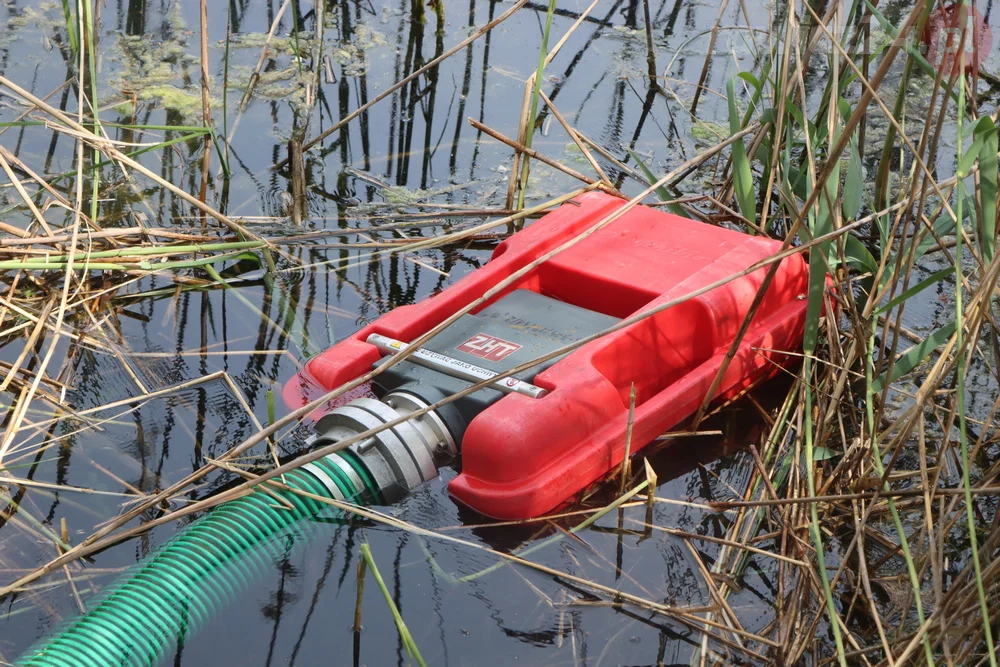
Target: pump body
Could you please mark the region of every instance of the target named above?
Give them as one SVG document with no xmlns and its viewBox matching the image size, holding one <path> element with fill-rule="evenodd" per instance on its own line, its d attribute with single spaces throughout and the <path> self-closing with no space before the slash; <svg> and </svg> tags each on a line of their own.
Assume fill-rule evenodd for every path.
<svg viewBox="0 0 1000 667">
<path fill-rule="evenodd" d="M 614 469 L 623 457 L 631 388 L 637 392 L 631 446 L 633 453 L 693 413 L 705 397 L 767 271 L 761 268 L 586 344 L 568 353 L 353 446 L 388 501 L 437 473 L 435 468 L 460 453 L 461 473 L 448 486 L 454 498 L 489 516 L 505 519 L 529 518 L 553 510 Z M 331 410 L 316 423 L 319 438 L 334 441 L 430 404 L 494 373 L 505 371 L 614 325 L 622 319 L 672 301 L 745 270 L 780 249 L 778 242 L 696 222 L 645 207 L 636 207 L 583 240 L 542 263 L 478 309 L 458 319 L 409 359 L 378 375 L 363 396 Z M 624 204 L 621 200 L 595 192 L 580 196 L 499 244 L 490 262 L 432 298 L 393 311 L 314 358 L 284 388 L 285 403 L 295 408 L 383 363 L 383 355 L 402 348 L 518 270 L 591 227 Z M 809 268 L 799 255 L 784 258 L 713 398 L 729 398 L 774 374 L 802 342 Z"/>
</svg>

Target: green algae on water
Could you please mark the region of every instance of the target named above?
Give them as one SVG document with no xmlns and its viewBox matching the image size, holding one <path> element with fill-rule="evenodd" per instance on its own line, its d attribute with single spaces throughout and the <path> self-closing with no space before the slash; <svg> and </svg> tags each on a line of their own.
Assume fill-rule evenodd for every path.
<svg viewBox="0 0 1000 667">
<path fill-rule="evenodd" d="M 690 133 L 697 143 L 713 145 L 728 138 L 729 132 L 727 128 L 718 123 L 700 120 L 695 118 L 690 128 Z"/>
<path fill-rule="evenodd" d="M 343 76 L 356 77 L 366 74 L 371 64 L 366 56 L 367 52 L 387 45 L 388 41 L 384 35 L 362 23 L 357 25 L 353 32 L 353 39 L 349 42 L 343 43 L 334 48 L 332 54 L 334 58 L 343 68 Z"/>
</svg>

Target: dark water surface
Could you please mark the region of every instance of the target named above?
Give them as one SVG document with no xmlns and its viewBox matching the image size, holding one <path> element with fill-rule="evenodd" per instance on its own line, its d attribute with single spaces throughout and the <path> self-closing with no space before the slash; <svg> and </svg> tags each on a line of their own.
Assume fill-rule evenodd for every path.
<svg viewBox="0 0 1000 667">
<path fill-rule="evenodd" d="M 496 241 L 370 260 L 371 249 L 339 247 L 364 240 L 400 238 L 392 232 L 344 233 L 291 250 L 312 269 L 284 272 L 270 285 L 257 264 L 230 264 L 224 274 L 253 308 L 231 291 L 183 289 L 157 276 L 129 282 L 108 292 L 117 307 L 116 321 L 94 331 L 101 344 L 76 346 L 62 367 L 71 405 L 82 411 L 225 370 L 252 412 L 222 379 L 98 412 L 99 429 L 61 423 L 16 443 L 5 463 L 36 480 L 108 492 L 96 495 L 32 488 L 19 499 L 22 511 L 0 526 L 0 584 L 54 557 L 56 547 L 40 537 L 65 522 L 74 544 L 120 513 L 130 487 L 147 493 L 164 488 L 255 432 L 268 419 L 267 390 L 278 390 L 306 359 L 396 306 L 416 302 L 485 263 Z M 308 117 L 291 42 L 292 12 L 286 12 L 255 97 L 241 115 L 235 110 L 280 1 L 209 2 L 212 106 L 220 134 L 227 11 L 233 19 L 226 129 L 232 136 L 228 185 L 213 153 L 206 200 L 266 236 L 379 225 L 371 214 L 418 213 L 425 202 L 468 208 L 503 208 L 512 151 L 475 131 L 465 119 L 475 117 L 509 136 L 516 136 L 524 83 L 537 63 L 545 6 L 530 3 L 510 20 L 332 136 L 307 155 L 308 215 L 299 227 L 289 222 L 290 186 L 287 174 L 271 170 L 295 130 L 314 135 L 510 7 L 501 1 L 446 2 L 447 24 L 440 35 L 430 8 L 425 26 L 408 20 L 409 3 L 349 0 L 326 4 L 322 50 L 337 81 L 320 80 L 314 112 Z M 468 583 L 455 584 L 444 574 L 469 575 L 497 562 L 487 552 L 382 526 L 322 524 L 309 546 L 294 543 L 254 589 L 169 658 L 174 665 L 401 665 L 410 663 L 380 592 L 370 579 L 364 593 L 363 633 L 352 633 L 359 544 L 367 540 L 396 604 L 425 659 L 431 665 L 670 665 L 697 662 L 702 635 L 683 624 L 641 609 L 612 605 L 564 579 L 510 566 Z M 694 122 L 687 112 L 719 5 L 685 0 L 654 0 L 650 4 L 659 72 L 670 62 L 676 99 L 648 95 L 642 5 L 636 0 L 601 0 L 545 72 L 544 88 L 570 122 L 620 159 L 632 148 L 662 172 L 727 135 L 725 100 L 705 92 Z M 201 125 L 198 2 L 194 0 L 110 0 L 101 9 L 99 88 L 104 122 L 175 125 Z M 635 507 L 604 517 L 591 529 L 531 555 L 549 567 L 664 604 L 700 606 L 712 601 L 693 552 L 681 538 L 642 530 L 646 509 Z M 659 498 L 700 503 L 741 493 L 753 465 L 745 447 L 762 433 L 755 407 L 740 403 L 709 424 L 724 436 L 681 440 L 653 457 Z M 9 0 L 0 6 L 0 73 L 40 95 L 56 89 L 67 77 L 61 3 Z M 555 526 L 473 527 L 486 520 L 456 505 L 446 493 L 449 470 L 389 511 L 408 522 L 504 551 L 552 534 Z M 4 602 L 0 618 L 0 658 L 9 662 L 77 608 L 63 572 L 42 578 L 30 592 Z M 177 530 L 170 524 L 105 551 L 71 569 L 83 602 Z M 152 225 L 199 230 L 202 222 L 183 201 L 148 184 L 139 194 L 123 184 L 102 203 L 102 214 L 113 220 L 127 205 Z M 768 626 L 777 590 L 775 561 L 750 554 L 729 601 L 750 633 Z M 38 127 L 11 129 L 0 137 L 3 145 L 48 175 L 74 169 L 74 146 Z M 147 153 L 142 162 L 188 192 L 199 193 L 203 144 L 199 138 Z M 661 502 L 651 514 L 654 524 L 723 537 L 730 517 L 695 506 Z M 706 85 L 720 91 L 736 67 L 753 68 L 746 41 L 768 36 L 732 29 L 721 32 Z M 554 121 L 533 147 L 586 172 L 588 165 Z M 578 187 L 572 179 L 535 164 L 527 201 L 539 202 Z M 427 237 L 483 219 L 442 216 L 432 223 L 407 225 L 400 234 Z M 550 47 L 590 3 L 560 0 Z M 140 132 L 109 128 L 113 140 L 152 143 L 178 137 L 179 131 Z M 298 1 L 301 49 L 316 28 L 316 6 Z M 717 544 L 691 542 L 708 569 L 719 552 Z M 22 110 L 0 91 L 0 121 L 13 120 Z M 934 302 L 911 324 L 930 328 L 943 307 Z M 200 499 L 229 478 L 216 474 L 189 496 Z M 75 94 L 59 91 L 51 101 L 75 113 Z M 746 24 L 732 2 L 723 25 Z M 765 388 L 762 402 L 784 395 L 781 386 Z M 12 362 L 20 348 L 7 345 L 1 358 Z M 757 28 L 768 29 L 768 12 L 759 9 Z"/>
</svg>

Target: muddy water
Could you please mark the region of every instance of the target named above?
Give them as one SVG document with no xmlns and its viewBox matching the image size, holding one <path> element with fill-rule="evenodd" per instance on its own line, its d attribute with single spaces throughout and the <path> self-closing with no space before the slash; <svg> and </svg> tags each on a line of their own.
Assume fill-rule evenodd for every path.
<svg viewBox="0 0 1000 667">
<path fill-rule="evenodd" d="M 507 22 L 332 136 L 306 156 L 308 210 L 300 226 L 288 222 L 293 190 L 286 175 L 272 170 L 293 135 L 313 136 L 510 7 L 499 2 L 446 3 L 446 26 L 439 33 L 430 8 L 426 25 L 408 21 L 408 3 L 347 0 L 326 5 L 319 39 L 314 4 L 300 1 L 296 21 L 286 12 L 265 62 L 255 96 L 241 113 L 239 102 L 280 2 L 209 3 L 211 99 L 218 132 L 231 134 L 228 180 L 213 152 L 205 185 L 206 201 L 271 237 L 337 230 L 290 252 L 311 268 L 265 280 L 263 267 L 251 260 L 229 264 L 223 274 L 238 291 L 198 290 L 156 276 L 128 283 L 114 291 L 115 318 L 100 344 L 61 349 L 69 400 L 78 411 L 124 401 L 99 413 L 90 429 L 63 422 L 17 444 L 12 465 L 36 481 L 93 489 L 108 495 L 30 489 L 18 498 L 20 512 L 0 526 L 0 584 L 53 557 L 56 548 L 40 537 L 65 522 L 73 543 L 121 512 L 131 488 L 147 493 L 167 486 L 252 433 L 268 416 L 268 398 L 306 359 L 392 308 L 430 295 L 485 262 L 495 242 L 487 238 L 466 248 L 370 259 L 370 249 L 345 247 L 362 240 L 395 238 L 391 232 L 351 233 L 349 229 L 387 222 L 383 216 L 422 213 L 425 203 L 466 208 L 503 208 L 512 152 L 469 127 L 470 116 L 514 137 L 525 81 L 536 65 L 545 7 L 530 3 Z M 173 665 L 409 664 L 384 600 L 370 580 L 363 597 L 363 632 L 352 632 L 359 544 L 367 540 L 398 608 L 428 665 L 568 665 L 687 664 L 698 655 L 701 635 L 674 620 L 641 610 L 610 605 L 565 580 L 510 566 L 465 584 L 452 581 L 497 562 L 489 553 L 380 526 L 324 522 L 309 545 L 293 541 L 251 592 L 168 658 Z M 623 160 L 632 148 L 656 171 L 665 171 L 726 134 L 726 104 L 716 93 L 704 93 L 694 121 L 687 115 L 718 6 L 685 0 L 654 0 L 650 5 L 659 73 L 669 64 L 671 99 L 648 94 L 641 2 L 601 0 L 545 72 L 545 90 L 572 124 Z M 182 126 L 201 124 L 198 2 L 111 0 L 101 8 L 98 91 L 105 123 Z M 644 530 L 645 508 L 631 508 L 605 518 L 579 536 L 532 555 L 546 566 L 664 604 L 699 607 L 710 596 L 691 549 L 680 538 Z M 653 457 L 662 498 L 703 503 L 742 489 L 752 464 L 744 446 L 760 438 L 754 408 L 739 404 L 707 426 L 723 431 L 723 437 L 682 440 Z M 61 3 L 9 1 L 0 8 L 0 72 L 40 95 L 55 90 L 68 76 Z M 483 520 L 447 497 L 447 472 L 388 511 L 410 522 L 492 548 L 509 550 L 552 533 L 553 526 L 481 527 Z M 9 662 L 78 606 L 64 573 L 43 578 L 38 589 L 6 601 L 0 615 L 0 657 Z M 111 221 L 129 204 L 149 225 L 198 230 L 203 224 L 182 201 L 152 187 L 137 193 L 125 185 L 109 190 L 101 211 Z M 177 530 L 172 524 L 111 548 L 71 572 L 82 603 Z M 767 627 L 777 591 L 775 562 L 750 556 L 729 601 L 751 633 Z M 48 175 L 74 168 L 74 146 L 42 128 L 11 128 L 0 142 Z M 203 143 L 199 138 L 144 154 L 142 162 L 192 194 L 201 191 Z M 723 30 L 704 84 L 717 91 L 737 69 L 753 69 L 747 41 L 764 34 Z M 731 518 L 694 505 L 658 503 L 651 514 L 654 524 L 722 537 Z M 547 121 L 534 147 L 585 172 L 588 165 L 556 123 Z M 528 200 L 541 201 L 577 186 L 569 177 L 535 166 Z M 401 232 L 414 238 L 467 224 L 468 218 L 443 215 L 429 222 L 416 218 Z M 177 140 L 183 131 L 109 128 L 113 139 L 129 142 Z M 301 52 L 323 54 L 312 110 L 304 90 L 313 61 L 293 59 L 295 25 Z M 552 35 L 564 35 L 588 2 L 560 2 Z M 223 371 L 236 389 L 219 379 L 145 400 L 141 395 Z M 946 308 L 941 299 L 912 314 L 914 328 L 929 328 Z M 200 499 L 229 479 L 216 474 L 189 496 Z M 52 103 L 75 112 L 75 95 L 57 89 Z M 694 542 L 708 568 L 719 551 L 710 543 Z M 21 113 L 0 93 L 0 122 Z M 746 25 L 733 2 L 722 25 Z M 7 346 L 1 357 L 11 362 L 20 349 Z M 227 17 L 233 34 L 225 65 Z M 768 29 L 764 11 L 750 19 Z M 39 443 L 57 443 L 37 454 Z"/>
</svg>

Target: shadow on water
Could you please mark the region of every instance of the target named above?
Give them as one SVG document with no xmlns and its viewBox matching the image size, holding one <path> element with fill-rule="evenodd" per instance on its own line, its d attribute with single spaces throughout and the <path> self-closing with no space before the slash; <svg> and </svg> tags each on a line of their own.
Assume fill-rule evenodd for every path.
<svg viewBox="0 0 1000 667">
<path fill-rule="evenodd" d="M 3 462 L 28 480 L 102 491 L 102 495 L 0 484 L 0 584 L 55 556 L 52 538 L 63 525 L 74 544 L 120 513 L 130 494 L 156 492 L 195 470 L 269 421 L 268 400 L 305 360 L 395 307 L 418 302 L 485 263 L 499 238 L 487 234 L 464 244 L 402 255 L 388 252 L 393 241 L 440 235 L 483 220 L 458 211 L 504 209 L 511 152 L 466 123 L 470 116 L 515 137 L 524 82 L 534 70 L 546 5 L 530 2 L 510 20 L 302 153 L 301 146 L 510 7 L 496 0 L 446 3 L 446 26 L 410 20 L 407 0 L 289 3 L 266 50 L 265 37 L 282 7 L 276 0 L 209 2 L 211 102 L 218 131 L 229 133 L 227 179 L 211 143 L 180 128 L 201 123 L 198 1 L 112 0 L 100 6 L 99 104 L 111 138 L 124 144 L 171 143 L 141 159 L 161 176 L 270 238 L 306 239 L 285 250 L 306 269 L 266 274 L 259 258 L 236 258 L 220 272 L 232 290 L 203 279 L 95 274 L 91 289 L 104 290 L 110 316 L 89 326 L 94 340 L 60 342 L 58 380 L 89 427 L 40 412 L 29 416 L 38 426 Z M 489 552 L 367 522 L 320 520 L 310 544 L 290 533 L 267 574 L 246 597 L 181 645 L 170 659 L 173 665 L 405 665 L 410 661 L 377 588 L 365 588 L 362 632 L 352 632 L 358 546 L 368 541 L 390 591 L 428 665 L 509 665 L 690 664 L 702 634 L 677 620 L 598 598 L 569 579 L 507 565 L 483 577 L 455 583 L 498 562 Z M 387 511 L 397 518 L 492 549 L 509 552 L 556 534 L 564 537 L 531 557 L 550 568 L 662 604 L 703 609 L 710 598 L 701 573 L 718 557 L 719 545 L 648 529 L 647 523 L 722 538 L 730 515 L 705 506 L 743 487 L 753 463 L 746 448 L 764 433 L 759 409 L 743 401 L 701 425 L 723 435 L 690 437 L 646 453 L 659 478 L 658 501 L 649 513 L 641 502 L 608 515 L 575 537 L 565 535 L 583 516 L 494 528 L 447 496 L 448 471 Z M 687 0 L 654 0 L 649 7 L 660 68 L 670 60 L 677 101 L 649 87 L 642 4 L 637 0 L 599 2 L 546 71 L 545 90 L 571 123 L 622 161 L 597 160 L 623 191 L 639 191 L 626 176 L 632 150 L 659 171 L 677 164 L 700 148 L 686 108 L 701 73 L 704 43 L 718 7 Z M 67 575 L 85 603 L 120 572 L 170 537 L 178 527 L 170 523 L 107 550 L 2 603 L 0 658 L 10 661 L 77 608 Z M 75 112 L 75 81 L 65 86 L 72 57 L 60 4 L 7 1 L 0 9 L 0 71 L 64 111 Z M 136 191 L 107 166 L 100 216 L 110 226 L 144 225 L 167 232 L 199 233 L 209 223 L 180 198 L 152 185 Z M 64 134 L 22 125 L 0 136 L 3 146 L 50 177 L 73 171 L 76 148 Z M 778 592 L 775 561 L 750 554 L 739 581 L 730 581 L 730 605 L 754 610 L 745 630 L 756 633 L 768 625 Z M 527 197 L 539 201 L 570 190 L 577 183 L 549 167 L 533 164 Z M 587 164 L 555 122 L 533 145 L 569 164 Z M 698 108 L 698 127 L 727 123 L 726 101 L 706 93 Z M 704 85 L 719 91 L 732 70 L 731 48 L 718 48 Z M 560 1 L 552 34 L 563 35 L 590 3 Z M 217 472 L 182 500 L 200 500 L 232 480 Z M 767 407 L 788 388 L 779 381 L 762 389 L 757 399 Z M 579 507 L 603 507 L 615 494 L 600 488 Z M 0 92 L 0 120 L 9 121 L 22 111 Z M 11 362 L 23 351 L 21 339 L 0 349 L 0 361 Z M 257 79 L 253 98 L 242 112 L 238 104 L 251 79 Z M 73 182 L 54 177 L 53 188 L 70 197 Z M 25 364 L 29 372 L 40 363 L 36 349 Z M 185 383 L 189 386 L 158 396 L 157 390 Z M 259 78 L 252 74 L 264 48 Z M 538 122 L 549 128 L 547 109 Z"/>
</svg>

